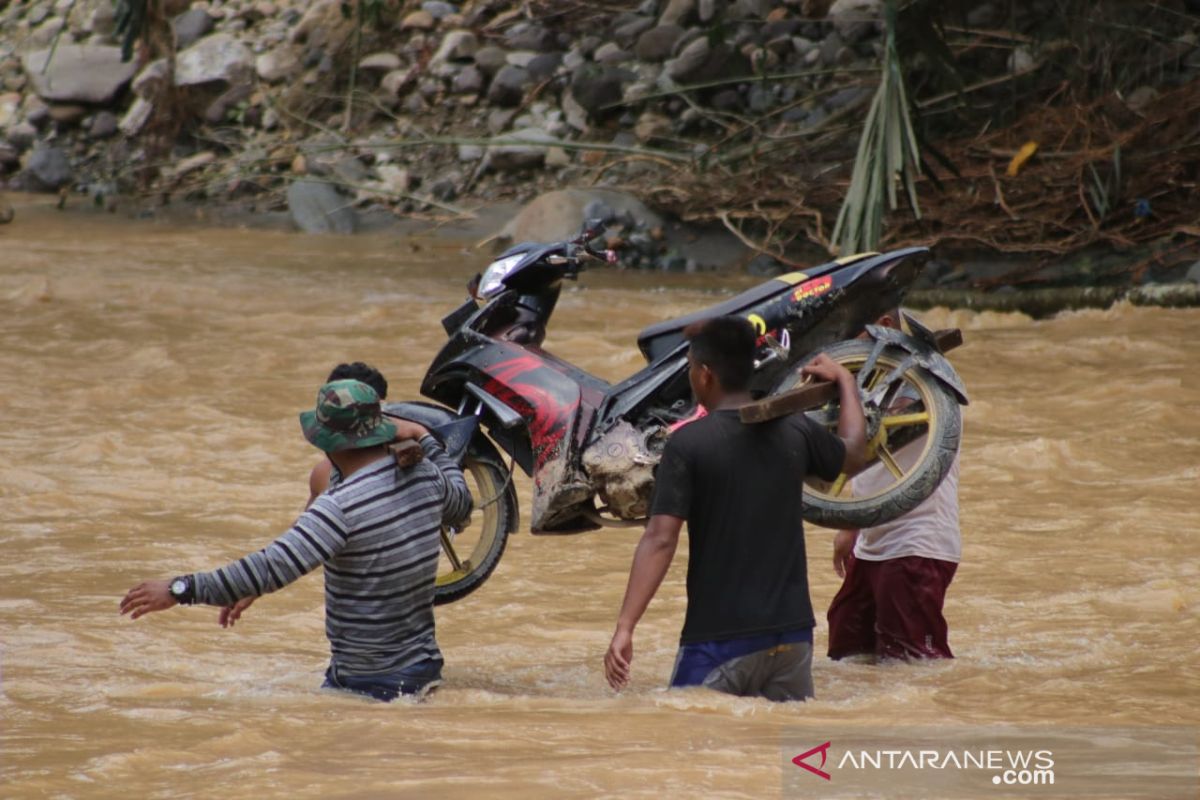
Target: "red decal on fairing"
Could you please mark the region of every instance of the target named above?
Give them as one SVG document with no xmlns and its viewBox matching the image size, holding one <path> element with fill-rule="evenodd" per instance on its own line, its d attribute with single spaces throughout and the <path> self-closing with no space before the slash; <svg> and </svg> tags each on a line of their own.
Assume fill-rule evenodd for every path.
<svg viewBox="0 0 1200 800">
<path fill-rule="evenodd" d="M 799 301 L 808 299 L 824 293 L 832 287 L 832 276 L 827 275 L 806 282 L 799 285 L 793 292 L 792 297 L 793 301 Z"/>
<path fill-rule="evenodd" d="M 525 355 L 495 364 L 487 370 L 490 379 L 483 388 L 521 414 L 527 420 L 535 459 L 535 470 L 552 458 L 558 455 L 564 439 L 579 406 L 579 388 L 575 383 L 534 356 Z"/>
</svg>

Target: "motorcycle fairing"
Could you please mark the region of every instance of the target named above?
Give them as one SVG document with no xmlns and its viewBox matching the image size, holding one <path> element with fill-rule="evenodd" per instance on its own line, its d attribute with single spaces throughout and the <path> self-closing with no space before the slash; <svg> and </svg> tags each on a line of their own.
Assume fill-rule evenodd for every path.
<svg viewBox="0 0 1200 800">
<path fill-rule="evenodd" d="M 908 260 L 913 256 L 927 254 L 927 248 L 913 247 L 882 254 L 859 254 L 834 261 L 803 272 L 789 273 L 755 287 L 715 306 L 647 327 L 638 336 L 639 348 L 648 361 L 657 361 L 683 341 L 683 330 L 692 323 L 721 315 L 744 315 L 750 320 L 761 336 L 795 324 L 802 319 L 811 326 L 810 316 L 820 316 L 836 306 L 844 292 L 866 275 L 880 267 Z M 895 304 L 884 294 L 869 299 L 882 313 Z M 846 336 L 829 334 L 828 343 Z M 919 259 L 912 259 L 915 269 L 923 262 Z M 805 346 L 800 352 L 807 352 L 809 348 Z"/>
</svg>

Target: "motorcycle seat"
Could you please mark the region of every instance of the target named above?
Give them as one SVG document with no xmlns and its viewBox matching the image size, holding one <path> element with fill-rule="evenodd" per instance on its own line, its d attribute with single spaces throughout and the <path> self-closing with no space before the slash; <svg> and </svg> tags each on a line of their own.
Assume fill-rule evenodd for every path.
<svg viewBox="0 0 1200 800">
<path fill-rule="evenodd" d="M 778 280 L 769 280 L 726 301 L 680 317 L 653 324 L 640 332 L 637 339 L 639 349 L 649 362 L 667 353 L 683 340 L 683 330 L 693 323 L 719 316 L 737 314 L 758 303 L 780 293 L 791 289 L 793 284 Z"/>
</svg>

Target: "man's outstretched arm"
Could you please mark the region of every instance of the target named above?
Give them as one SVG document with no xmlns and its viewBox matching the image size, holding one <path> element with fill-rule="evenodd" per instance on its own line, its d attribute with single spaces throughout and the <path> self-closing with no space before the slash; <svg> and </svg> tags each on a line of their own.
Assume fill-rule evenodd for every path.
<svg viewBox="0 0 1200 800">
<path fill-rule="evenodd" d="M 666 574 L 677 548 L 680 533 L 684 520 L 674 516 L 659 514 L 651 517 L 635 552 L 628 583 L 614 635 L 604 659 L 606 679 L 613 688 L 619 690 L 628 684 L 633 655 L 632 644 L 633 632 Z"/>
</svg>

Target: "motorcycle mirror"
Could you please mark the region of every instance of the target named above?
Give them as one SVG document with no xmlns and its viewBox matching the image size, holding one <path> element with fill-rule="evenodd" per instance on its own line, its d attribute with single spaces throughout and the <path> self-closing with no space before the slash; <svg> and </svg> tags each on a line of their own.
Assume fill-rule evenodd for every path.
<svg viewBox="0 0 1200 800">
<path fill-rule="evenodd" d="M 587 242 L 599 236 L 605 229 L 605 221 L 601 218 L 591 218 L 584 221 L 581 230 L 578 242 Z"/>
</svg>

